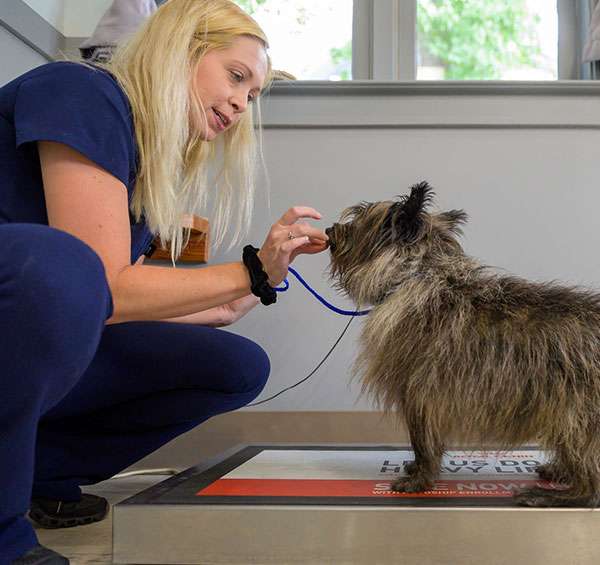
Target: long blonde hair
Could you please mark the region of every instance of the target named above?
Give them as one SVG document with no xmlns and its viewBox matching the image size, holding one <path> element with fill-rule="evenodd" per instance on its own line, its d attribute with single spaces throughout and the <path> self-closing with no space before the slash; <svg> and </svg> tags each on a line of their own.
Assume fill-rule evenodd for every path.
<svg viewBox="0 0 600 565">
<path fill-rule="evenodd" d="M 214 205 L 211 214 L 211 237 L 215 245 L 221 242 L 227 229 L 233 220 L 235 227 L 231 245 L 239 240 L 247 228 L 254 202 L 257 162 L 262 162 L 262 149 L 260 141 L 260 111 L 258 116 L 259 134 L 257 140 L 251 103 L 239 122 L 210 142 L 205 141 L 189 128 L 189 111 L 205 113 L 205 109 L 196 106 L 197 96 L 191 96 L 191 78 L 197 64 L 207 52 L 217 49 L 226 49 L 236 37 L 247 36 L 257 39 L 267 48 L 268 44 L 265 34 L 253 19 L 229 0 L 170 0 L 146 21 L 131 39 L 116 50 L 110 61 L 102 65 L 113 75 L 125 92 L 131 104 L 136 135 L 139 163 L 130 209 L 137 219 L 144 217 L 151 231 L 164 242 L 170 242 L 173 261 L 179 256 L 188 236 L 181 226 L 183 213 L 205 209 L 209 195 Z M 209 194 L 210 177 L 218 188 L 213 195 Z M 271 67 L 269 61 L 266 83 L 270 81 Z"/>
</svg>

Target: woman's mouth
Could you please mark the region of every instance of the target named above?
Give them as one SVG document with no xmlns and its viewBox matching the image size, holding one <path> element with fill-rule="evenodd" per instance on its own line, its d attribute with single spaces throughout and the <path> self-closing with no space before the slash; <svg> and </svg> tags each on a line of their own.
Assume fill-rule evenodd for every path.
<svg viewBox="0 0 600 565">
<path fill-rule="evenodd" d="M 228 117 L 224 114 L 221 114 L 220 112 L 213 108 L 213 112 L 215 116 L 215 120 L 216 124 L 219 129 L 219 130 L 224 131 L 227 127 L 228 126 L 230 121 Z"/>
</svg>

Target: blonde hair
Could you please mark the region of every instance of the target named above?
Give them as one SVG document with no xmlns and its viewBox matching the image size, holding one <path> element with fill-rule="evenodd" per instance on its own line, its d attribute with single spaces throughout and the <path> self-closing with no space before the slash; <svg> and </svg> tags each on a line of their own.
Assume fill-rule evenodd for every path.
<svg viewBox="0 0 600 565">
<path fill-rule="evenodd" d="M 205 209 L 209 196 L 215 205 L 211 213 L 211 238 L 215 244 L 220 244 L 230 223 L 236 223 L 231 245 L 238 241 L 246 231 L 253 206 L 257 163 L 262 161 L 262 144 L 255 134 L 253 114 L 251 103 L 238 122 L 209 143 L 189 128 L 190 111 L 207 116 L 197 96 L 192 96 L 192 75 L 199 61 L 209 51 L 228 48 L 236 37 L 244 36 L 255 38 L 268 48 L 267 38 L 256 22 L 230 0 L 170 0 L 146 21 L 131 39 L 116 50 L 111 60 L 102 65 L 113 75 L 125 92 L 131 104 L 139 159 L 137 176 L 130 207 L 137 220 L 144 217 L 150 229 L 163 243 L 170 242 L 173 261 L 178 257 L 190 234 L 182 229 L 182 213 Z M 209 179 L 211 175 L 218 189 L 213 196 L 209 194 Z M 265 87 L 270 81 L 271 67 L 269 62 Z M 260 133 L 260 111 L 258 105 L 258 124 Z"/>
</svg>

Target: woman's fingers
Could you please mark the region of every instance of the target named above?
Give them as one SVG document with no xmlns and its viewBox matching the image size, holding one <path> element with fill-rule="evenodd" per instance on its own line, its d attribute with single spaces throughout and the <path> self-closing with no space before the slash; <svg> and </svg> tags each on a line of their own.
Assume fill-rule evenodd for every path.
<svg viewBox="0 0 600 565">
<path fill-rule="evenodd" d="M 295 259 L 297 255 L 302 254 L 315 254 L 326 250 L 328 246 L 326 242 L 309 240 L 311 241 L 306 241 L 306 238 L 302 238 L 305 240 L 303 244 L 295 248 L 290 254 L 290 263 Z"/>
<path fill-rule="evenodd" d="M 312 226 L 305 222 L 304 222 L 290 226 L 287 235 L 288 239 L 300 238 L 304 238 L 308 237 L 311 241 L 315 240 L 319 241 L 324 242 L 328 240 L 328 238 L 322 231 L 317 228 Z"/>
<path fill-rule="evenodd" d="M 322 219 L 322 215 L 318 211 L 311 207 L 305 206 L 294 206 L 286 211 L 282 216 L 278 223 L 284 226 L 290 226 L 296 223 L 299 219 L 304 218 L 311 218 L 319 220 Z"/>
<path fill-rule="evenodd" d="M 300 236 L 282 244 L 281 249 L 287 253 L 289 249 L 289 260 L 288 265 L 300 254 L 315 254 L 326 250 L 328 246 L 327 241 L 318 237 L 311 238 L 308 236 Z"/>
<path fill-rule="evenodd" d="M 297 255 L 303 253 L 312 254 L 322 251 L 327 248 L 327 242 L 328 238 L 324 232 L 306 222 L 296 222 L 304 218 L 322 219 L 321 214 L 313 208 L 306 206 L 294 206 L 285 212 L 277 223 L 273 225 L 263 245 L 258 254 L 269 277 L 269 283 L 274 286 L 280 283 L 286 276 L 289 264 Z"/>
<path fill-rule="evenodd" d="M 309 245 L 311 241 L 309 236 L 301 236 L 289 240 L 282 243 L 281 248 L 282 251 L 287 254 L 290 254 L 297 249 L 305 245 Z"/>
</svg>

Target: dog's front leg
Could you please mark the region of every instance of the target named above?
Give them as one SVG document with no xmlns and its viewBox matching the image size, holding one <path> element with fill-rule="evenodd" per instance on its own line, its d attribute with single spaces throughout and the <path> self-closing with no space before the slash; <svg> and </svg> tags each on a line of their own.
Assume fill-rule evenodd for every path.
<svg viewBox="0 0 600 565">
<path fill-rule="evenodd" d="M 406 419 L 412 447 L 415 455 L 415 460 L 405 466 L 406 476 L 401 476 L 392 483 L 392 489 L 397 492 L 412 493 L 423 492 L 429 490 L 434 486 L 434 481 L 439 477 L 441 458 L 444 451 L 442 442 L 426 431 L 424 420 L 419 418 L 407 418 Z"/>
</svg>

